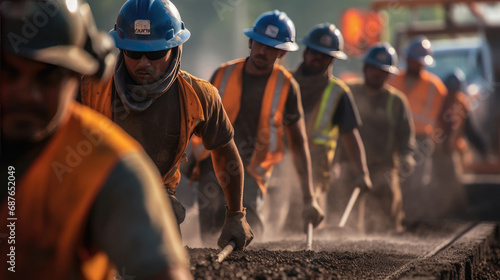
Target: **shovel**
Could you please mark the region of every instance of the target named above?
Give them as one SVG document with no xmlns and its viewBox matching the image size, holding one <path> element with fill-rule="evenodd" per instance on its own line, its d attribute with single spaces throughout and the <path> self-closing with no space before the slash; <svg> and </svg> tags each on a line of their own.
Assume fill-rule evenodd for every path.
<svg viewBox="0 0 500 280">
<path fill-rule="evenodd" d="M 347 205 L 342 216 L 338 226 L 339 228 L 343 228 L 345 225 L 356 202 L 359 196 L 361 191 L 360 187 L 356 187 L 351 195 L 351 196 Z"/>
<path fill-rule="evenodd" d="M 217 262 L 220 263 L 233 251 L 236 245 L 234 241 L 232 240 L 217 254 L 216 259 Z"/>
<path fill-rule="evenodd" d="M 313 225 L 310 221 L 308 224 L 307 231 L 306 246 L 306 250 L 312 250 L 312 246 L 313 230 Z"/>
</svg>

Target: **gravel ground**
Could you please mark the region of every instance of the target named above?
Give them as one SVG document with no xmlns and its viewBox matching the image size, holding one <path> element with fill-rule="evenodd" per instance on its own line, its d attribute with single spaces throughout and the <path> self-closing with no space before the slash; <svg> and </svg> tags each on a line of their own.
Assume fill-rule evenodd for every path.
<svg viewBox="0 0 500 280">
<path fill-rule="evenodd" d="M 467 226 L 459 223 L 451 224 L 447 223 L 438 225 L 420 225 L 413 228 L 411 232 L 398 235 L 360 236 L 325 231 L 317 233 L 313 245 L 313 251 L 304 250 L 305 237 L 297 236 L 293 240 L 267 242 L 252 244 L 246 252 L 233 252 L 220 264 L 214 261 L 218 250 L 203 248 L 187 248 L 191 259 L 191 271 L 196 279 L 383 279 L 392 274 L 407 263 L 414 262 L 448 238 L 454 232 Z M 497 241 L 492 246 L 485 261 L 473 268 L 474 279 L 500 279 L 500 248 Z M 430 262 L 428 267 L 425 262 L 412 268 L 411 274 L 399 279 L 459 279 L 463 277 L 453 272 L 455 263 L 443 263 L 451 273 L 439 273 L 439 266 Z M 427 269 L 436 271 L 428 273 Z M 427 273 L 419 273 L 420 270 Z"/>
</svg>

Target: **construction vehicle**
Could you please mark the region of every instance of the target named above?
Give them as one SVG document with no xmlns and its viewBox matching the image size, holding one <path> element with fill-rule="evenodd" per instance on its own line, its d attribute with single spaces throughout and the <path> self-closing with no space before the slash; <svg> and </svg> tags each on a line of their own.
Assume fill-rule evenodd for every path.
<svg viewBox="0 0 500 280">
<path fill-rule="evenodd" d="M 400 0 L 396 1 L 372 1 L 369 9 L 352 8 L 345 11 L 342 16 L 340 24 L 345 41 L 345 49 L 349 57 L 360 58 L 369 47 L 379 41 L 390 41 L 400 55 L 400 66 L 404 66 L 403 49 L 409 39 L 419 35 L 425 35 L 433 44 L 436 67 L 427 69 L 439 76 L 445 75 L 458 67 L 465 73 L 469 92 L 472 99 L 473 111 L 471 117 L 472 123 L 484 141 L 485 148 L 492 157 L 499 157 L 499 141 L 500 115 L 497 109 L 500 104 L 500 67 L 494 67 L 500 64 L 500 23 L 495 23 L 486 15 L 485 11 L 500 8 L 500 0 Z M 441 19 L 419 19 L 422 10 L 430 7 L 440 10 L 436 14 L 441 15 Z M 391 19 L 404 16 L 407 22 L 402 26 L 397 26 Z M 463 10 L 468 10 L 468 20 L 463 19 Z M 462 17 L 457 16 L 457 7 L 462 9 Z M 486 8 L 480 5 L 487 5 Z"/>
<path fill-rule="evenodd" d="M 435 50 L 434 55 L 436 62 L 436 67 L 427 69 L 441 76 L 453 71 L 456 66 L 465 72 L 468 85 L 468 90 L 472 97 L 473 110 L 471 116 L 472 122 L 485 142 L 486 150 L 495 157 L 499 157 L 499 140 L 500 116 L 497 109 L 500 104 L 500 68 L 494 68 L 500 61 L 500 24 L 493 23 L 491 19 L 487 17 L 484 11 L 500 3 L 500 1 L 486 0 L 404 0 L 400 1 L 373 1 L 371 7 L 372 11 L 386 10 L 390 13 L 400 9 L 408 9 L 410 13 L 408 24 L 396 30 L 394 38 L 394 46 L 400 53 L 404 42 L 415 36 L 424 35 L 430 39 Z M 440 22 L 432 21 L 427 23 L 412 19 L 418 18 L 418 11 L 421 7 L 440 6 L 444 14 L 444 19 Z M 470 22 L 464 22 L 457 17 L 457 8 L 460 4 L 468 9 L 475 19 Z M 480 4 L 487 5 L 486 8 Z"/>
<path fill-rule="evenodd" d="M 345 11 L 342 17 L 340 27 L 346 41 L 346 53 L 352 58 L 361 57 L 374 41 L 388 41 L 395 47 L 401 59 L 406 43 L 413 37 L 423 35 L 429 39 L 433 47 L 436 67 L 427 69 L 442 77 L 459 67 L 466 75 L 467 89 L 472 101 L 471 122 L 483 141 L 488 157 L 476 155 L 476 161 L 497 161 L 496 166 L 500 166 L 500 109 L 500 53 L 500 22 L 489 14 L 497 15 L 500 8 L 500 0 L 398 0 L 396 1 L 372 1 L 369 9 L 361 9 L 353 8 Z M 500 220 L 500 208 L 496 200 L 500 195 L 500 170 L 488 168 L 490 175 L 467 174 L 464 178 L 469 201 L 476 219 L 491 220 Z M 398 18 L 406 23 L 398 26 L 393 19 Z M 429 18 L 429 14 L 439 16 L 438 20 Z M 404 63 L 404 59 L 399 60 Z"/>
</svg>

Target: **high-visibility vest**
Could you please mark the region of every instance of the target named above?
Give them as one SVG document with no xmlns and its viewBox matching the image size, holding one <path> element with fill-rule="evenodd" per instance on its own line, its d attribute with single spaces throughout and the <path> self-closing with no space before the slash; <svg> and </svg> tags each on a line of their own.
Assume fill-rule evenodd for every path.
<svg viewBox="0 0 500 280">
<path fill-rule="evenodd" d="M 420 74 L 420 78 L 416 81 L 412 88 L 408 88 L 406 81 L 407 74 L 403 71 L 390 80 L 390 84 L 405 94 L 408 100 L 413 117 L 416 135 L 432 135 L 432 131 L 436 126 L 436 122 L 440 112 L 445 97 L 447 93 L 446 88 L 440 79 L 435 75 L 423 69 Z"/>
<path fill-rule="evenodd" d="M 203 110 L 198 93 L 191 84 L 196 82 L 196 86 L 203 89 L 202 91 L 215 94 L 215 90 L 212 90 L 213 87 L 207 82 L 189 75 L 187 72 L 181 70 L 178 76 L 181 123 L 181 128 L 178 145 L 173 165 L 169 171 L 162 175 L 164 183 L 167 189 L 175 190 L 179 183 L 181 175 L 179 167 L 185 155 L 185 151 L 195 128 L 198 123 L 205 120 Z M 84 76 L 82 80 L 80 91 L 81 95 L 82 103 L 103 114 L 113 120 L 112 102 L 113 98 L 113 77 L 106 83 L 99 83 L 91 78 Z"/>
<path fill-rule="evenodd" d="M 93 111 L 74 102 L 70 109 L 70 113 L 40 154 L 31 164 L 23 175 L 18 179 L 15 191 L 15 207 L 9 210 L 10 198 L 1 204 L 0 215 L 3 230 L 10 229 L 6 226 L 13 222 L 16 227 L 11 229 L 15 234 L 15 243 L 8 243 L 6 238 L 0 244 L 0 279 L 49 279 L 54 280 L 71 278 L 75 270 L 79 271 L 78 279 L 111 279 L 111 266 L 105 253 L 98 248 L 87 246 L 96 244 L 86 244 L 85 234 L 88 229 L 88 217 L 96 197 L 121 157 L 126 154 L 142 151 L 141 146 L 117 126 Z M 11 250 L 15 255 L 15 273 L 8 270 Z"/>
<path fill-rule="evenodd" d="M 310 143 L 316 145 L 322 145 L 326 147 L 331 151 L 334 151 L 337 144 L 338 134 L 338 126 L 334 126 L 332 123 L 333 117 L 343 94 L 349 92 L 349 89 L 345 83 L 338 79 L 332 77 L 324 90 L 320 101 L 313 111 L 310 119 L 307 125 L 308 135 L 310 135 Z"/>
<path fill-rule="evenodd" d="M 283 116 L 291 81 L 293 76 L 280 65 L 274 64 L 272 72 L 267 82 L 264 93 L 257 131 L 257 137 L 254 150 L 250 162 L 246 168 L 247 172 L 254 177 L 260 188 L 265 195 L 268 183 L 272 173 L 273 166 L 282 160 L 284 149 L 284 143 L 283 139 L 284 135 Z M 243 71 L 245 59 L 238 59 L 222 65 L 216 75 L 214 81 L 214 86 L 218 88 L 221 96 L 224 108 L 233 125 L 238 115 L 241 104 L 242 84 Z"/>
</svg>

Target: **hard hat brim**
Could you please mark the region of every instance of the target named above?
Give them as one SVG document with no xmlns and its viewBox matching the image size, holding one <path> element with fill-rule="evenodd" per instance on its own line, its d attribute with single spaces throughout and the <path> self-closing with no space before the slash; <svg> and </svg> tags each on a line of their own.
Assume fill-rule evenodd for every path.
<svg viewBox="0 0 500 280">
<path fill-rule="evenodd" d="M 397 74 L 399 73 L 399 69 L 396 66 L 392 65 L 383 65 L 375 61 L 366 60 L 364 63 L 380 69 L 391 74 Z"/>
<path fill-rule="evenodd" d="M 302 43 L 306 45 L 308 47 L 320 52 L 328 55 L 335 58 L 343 60 L 347 60 L 348 56 L 342 51 L 338 50 L 339 51 L 333 51 L 327 48 L 310 43 L 305 40 L 302 40 Z"/>
<path fill-rule="evenodd" d="M 417 57 L 409 56 L 409 58 L 414 60 L 421 64 L 422 65 L 429 67 L 434 67 L 435 65 L 435 61 L 432 56 L 428 55 L 427 56 L 421 57 Z"/>
<path fill-rule="evenodd" d="M 253 28 L 248 28 L 250 29 L 245 29 L 243 32 L 246 36 L 256 41 L 271 47 L 286 51 L 297 51 L 299 48 L 298 44 L 294 42 L 282 42 L 264 35 L 262 35 L 253 31 Z"/>
<path fill-rule="evenodd" d="M 4 50 L 28 59 L 61 67 L 74 71 L 78 73 L 91 75 L 96 73 L 99 69 L 99 62 L 91 55 L 86 51 L 79 47 L 75 46 L 67 46 L 62 45 L 45 48 L 40 50 L 25 50 L 21 49 L 17 52 L 13 51 L 6 47 Z"/>
<path fill-rule="evenodd" d="M 190 37 L 190 32 L 186 29 L 181 31 L 173 38 L 169 40 L 160 39 L 156 40 L 124 39 L 120 38 L 117 31 L 114 29 L 108 33 L 113 37 L 115 44 L 117 48 L 132 51 L 144 52 L 148 52 L 164 50 L 173 48 L 178 46 L 182 44 L 187 41 Z"/>
</svg>

